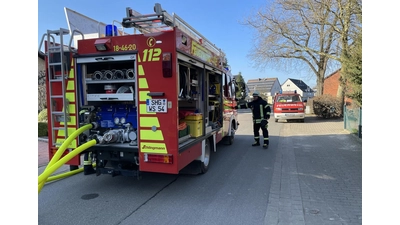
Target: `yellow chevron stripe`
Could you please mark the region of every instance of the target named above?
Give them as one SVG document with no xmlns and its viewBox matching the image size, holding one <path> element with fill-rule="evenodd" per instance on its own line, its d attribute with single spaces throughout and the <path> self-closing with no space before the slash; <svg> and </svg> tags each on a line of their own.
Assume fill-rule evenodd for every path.
<svg viewBox="0 0 400 225">
<path fill-rule="evenodd" d="M 157 117 L 141 117 L 140 120 L 140 127 L 154 127 L 152 126 L 160 127 L 160 125 L 159 121 Z"/>
<path fill-rule="evenodd" d="M 139 91 L 139 101 L 146 101 L 146 99 L 152 99 L 152 97 L 147 95 L 147 93 L 150 93 L 150 91 Z"/>
<path fill-rule="evenodd" d="M 151 143 L 141 142 L 140 147 L 140 151 L 144 153 L 156 153 L 165 154 L 169 153 L 167 151 L 166 145 L 163 143 Z"/>
<path fill-rule="evenodd" d="M 68 101 L 71 102 L 75 102 L 75 93 L 73 92 L 67 92 L 66 95 L 66 99 L 70 100 Z"/>
<path fill-rule="evenodd" d="M 147 81 L 147 79 L 145 78 L 139 78 L 139 88 L 145 89 L 149 88 Z"/>
<path fill-rule="evenodd" d="M 145 75 L 144 70 L 142 65 L 140 65 L 139 64 L 138 69 L 139 76 L 144 76 Z"/>
<path fill-rule="evenodd" d="M 140 130 L 140 139 L 143 140 L 150 140 L 155 141 L 153 140 L 162 141 L 164 140 L 164 138 L 161 130 L 151 131 L 153 130 Z"/>
<path fill-rule="evenodd" d="M 157 113 L 153 112 L 147 112 L 146 104 L 139 104 L 139 114 L 144 115 L 154 115 Z"/>
<path fill-rule="evenodd" d="M 69 105 L 68 109 L 70 113 L 75 113 L 75 111 L 76 109 L 74 104 L 69 104 Z"/>
<path fill-rule="evenodd" d="M 67 90 L 75 90 L 75 86 L 74 83 L 76 82 L 69 80 L 67 84 Z"/>
<path fill-rule="evenodd" d="M 68 134 L 70 134 L 76 130 L 76 129 L 72 127 L 68 127 Z M 59 130 L 59 136 L 64 136 L 65 134 L 65 130 Z"/>
<path fill-rule="evenodd" d="M 78 141 L 74 140 L 66 147 L 69 148 L 73 148 L 71 149 L 77 148 L 77 142 Z M 56 145 L 60 146 L 64 143 L 65 139 L 62 138 L 58 138 L 56 141 Z"/>
<path fill-rule="evenodd" d="M 68 122 L 67 120 L 67 125 L 71 125 L 75 126 L 76 124 L 76 116 L 71 116 L 71 114 Z M 64 130 L 62 135 L 59 133 L 58 132 L 58 136 L 64 136 Z M 60 125 L 63 126 L 64 126 L 64 122 L 60 122 Z M 75 128 L 70 127 L 69 129 L 74 129 L 73 132 L 77 129 Z M 68 134 L 72 134 L 69 132 L 68 130 Z"/>
<path fill-rule="evenodd" d="M 70 102 L 76 102 L 75 93 L 76 92 L 67 92 L 65 96 L 69 103 Z M 68 80 L 66 90 L 70 91 L 74 91 L 75 89 L 75 80 Z M 76 116 L 72 116 L 70 115 L 70 119 L 67 123 L 67 125 L 77 126 L 77 120 Z M 68 104 L 68 108 L 67 109 L 69 113 L 70 114 L 75 114 L 76 107 L 75 104 Z M 71 69 L 69 73 L 69 78 L 75 78 L 74 74 L 74 70 L 73 65 L 74 67 L 74 62 L 72 59 L 71 65 Z M 59 130 L 57 131 L 56 132 L 56 136 L 62 137 L 63 136 L 65 137 L 65 130 Z M 69 146 L 66 148 L 76 148 L 77 146 L 77 140 L 73 140 Z M 56 140 L 56 145 L 60 145 L 64 142 L 66 138 L 58 138 Z M 76 131 L 76 127 L 70 128 L 72 127 L 68 127 L 68 133 L 69 135 Z M 60 121 L 60 125 L 62 126 L 66 123 Z M 63 111 L 65 110 L 65 106 L 63 106 Z"/>
<path fill-rule="evenodd" d="M 143 130 L 139 129 L 139 134 L 140 152 L 145 153 L 155 153 L 166 154 L 168 153 L 167 148 L 165 143 L 160 143 L 142 142 L 142 140 L 155 141 L 163 141 L 164 139 L 163 133 L 161 129 L 155 131 L 149 130 Z M 147 109 L 146 104 L 139 103 L 139 122 L 140 128 L 147 127 L 151 127 L 153 126 L 160 127 L 160 123 L 157 117 L 142 117 L 142 115 L 157 115 L 153 112 L 149 113 L 145 110 Z M 146 94 L 149 93 L 149 86 L 146 78 L 138 78 L 138 89 L 148 89 L 139 91 L 139 102 L 143 102 L 147 99 L 153 99 Z M 138 65 L 138 72 L 139 76 L 144 76 L 145 74 L 144 70 L 143 65 Z M 139 54 L 138 55 L 138 62 L 141 62 Z"/>
</svg>

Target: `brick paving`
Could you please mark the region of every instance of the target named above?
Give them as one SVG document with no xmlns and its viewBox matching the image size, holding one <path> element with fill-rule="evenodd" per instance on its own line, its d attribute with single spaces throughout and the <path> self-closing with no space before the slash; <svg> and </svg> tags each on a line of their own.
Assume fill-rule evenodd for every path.
<svg viewBox="0 0 400 225">
<path fill-rule="evenodd" d="M 279 151 L 276 156 L 267 210 L 264 224 L 273 225 L 354 225 L 362 225 L 362 144 L 360 139 L 344 129 L 342 120 L 323 120 L 316 117 L 307 117 L 305 123 L 285 123 L 281 131 L 278 147 Z"/>
<path fill-rule="evenodd" d="M 48 144 L 49 143 L 45 140 L 38 140 L 38 167 L 46 166 L 49 161 Z"/>
</svg>

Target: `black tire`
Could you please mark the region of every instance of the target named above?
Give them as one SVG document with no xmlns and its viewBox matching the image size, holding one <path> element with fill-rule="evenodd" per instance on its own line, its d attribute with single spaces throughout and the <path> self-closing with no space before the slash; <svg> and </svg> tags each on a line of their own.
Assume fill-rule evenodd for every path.
<svg viewBox="0 0 400 225">
<path fill-rule="evenodd" d="M 202 162 L 200 162 L 200 166 L 201 174 L 205 174 L 208 170 L 210 161 L 211 149 L 210 143 L 209 139 L 206 139 L 205 142 L 205 152 L 204 161 Z"/>
<path fill-rule="evenodd" d="M 232 145 L 234 141 L 235 131 L 232 126 L 231 131 L 231 135 L 227 137 L 227 143 L 228 145 Z"/>
<path fill-rule="evenodd" d="M 278 121 L 278 119 L 275 119 L 276 124 Z"/>
</svg>

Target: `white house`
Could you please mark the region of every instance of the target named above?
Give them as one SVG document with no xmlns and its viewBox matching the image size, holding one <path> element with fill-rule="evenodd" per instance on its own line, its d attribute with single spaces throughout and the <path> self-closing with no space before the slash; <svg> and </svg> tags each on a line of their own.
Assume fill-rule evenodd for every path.
<svg viewBox="0 0 400 225">
<path fill-rule="evenodd" d="M 299 94 L 301 95 L 303 100 L 309 99 L 314 97 L 314 95 L 315 91 L 305 83 L 301 80 L 289 78 L 289 79 L 286 80 L 281 86 L 283 92 L 291 91 L 295 91 Z"/>
</svg>

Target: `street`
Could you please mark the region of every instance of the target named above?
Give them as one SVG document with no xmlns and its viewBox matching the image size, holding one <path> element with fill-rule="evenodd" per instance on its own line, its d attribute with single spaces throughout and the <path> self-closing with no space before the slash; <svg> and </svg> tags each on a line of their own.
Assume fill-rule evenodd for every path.
<svg viewBox="0 0 400 225">
<path fill-rule="evenodd" d="M 211 154 L 209 171 L 203 175 L 171 175 L 146 173 L 141 180 L 124 177 L 99 176 L 78 174 L 67 178 L 46 184 L 38 197 L 38 224 L 200 224 L 274 224 L 304 224 L 308 225 L 341 224 L 362 224 L 362 172 L 362 151 L 361 140 L 343 129 L 343 121 L 321 119 L 311 116 L 306 118 L 305 123 L 281 122 L 275 123 L 271 117 L 269 121 L 270 145 L 268 150 L 250 146 L 253 141 L 251 115 L 248 110 L 241 110 L 239 116 L 240 125 L 235 137 L 234 144 L 230 146 L 221 144 L 217 146 L 217 152 Z"/>
</svg>

